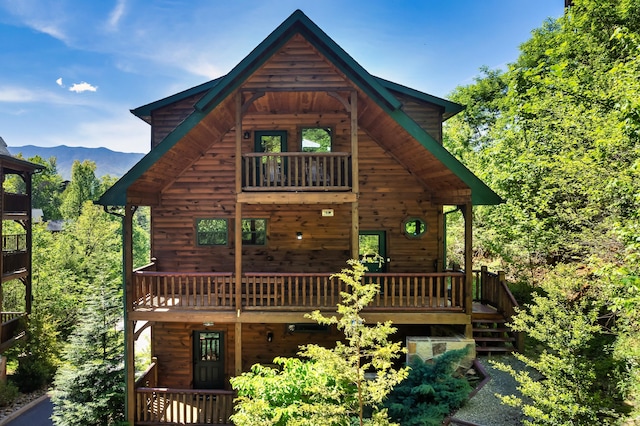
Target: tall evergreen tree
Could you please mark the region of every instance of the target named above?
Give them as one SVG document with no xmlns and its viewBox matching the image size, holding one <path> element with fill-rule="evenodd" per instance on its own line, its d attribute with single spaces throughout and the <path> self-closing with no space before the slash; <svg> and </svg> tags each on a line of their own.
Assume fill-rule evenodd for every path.
<svg viewBox="0 0 640 426">
<path fill-rule="evenodd" d="M 80 322 L 72 334 L 68 345 L 63 354 L 63 362 L 56 375 L 52 397 L 54 405 L 53 421 L 56 426 L 108 426 L 120 424 L 124 421 L 124 341 L 122 331 L 120 327 L 122 307 L 121 293 L 115 283 L 108 281 L 104 276 L 98 278 L 92 285 Z"/>
</svg>

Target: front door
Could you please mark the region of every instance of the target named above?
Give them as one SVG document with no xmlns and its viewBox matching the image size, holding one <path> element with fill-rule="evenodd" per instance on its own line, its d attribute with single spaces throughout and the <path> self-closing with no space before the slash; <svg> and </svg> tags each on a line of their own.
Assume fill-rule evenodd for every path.
<svg viewBox="0 0 640 426">
<path fill-rule="evenodd" d="M 194 346 L 193 350 L 194 358 L 194 364 L 193 368 L 194 374 L 193 389 L 220 389 L 224 388 L 224 335 L 222 332 L 208 331 L 194 331 Z"/>
<path fill-rule="evenodd" d="M 386 272 L 386 231 L 360 231 L 359 236 L 359 257 L 363 264 L 367 267 L 367 271 L 371 273 Z"/>
</svg>

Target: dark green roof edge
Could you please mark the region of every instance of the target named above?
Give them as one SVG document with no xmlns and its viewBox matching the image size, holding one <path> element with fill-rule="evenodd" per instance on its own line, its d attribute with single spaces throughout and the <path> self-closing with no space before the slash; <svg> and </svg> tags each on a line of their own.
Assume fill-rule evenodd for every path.
<svg viewBox="0 0 640 426">
<path fill-rule="evenodd" d="M 437 141 L 432 137 L 404 112 L 400 109 L 392 111 L 388 110 L 386 112 L 413 137 L 418 141 L 441 162 L 465 183 L 472 191 L 472 204 L 477 205 L 495 205 L 503 203 L 505 201 L 490 188 L 479 178 Z"/>
<path fill-rule="evenodd" d="M 444 111 L 448 118 L 464 110 L 464 106 L 446 99 L 434 96 L 390 81 L 379 77 L 375 77 L 383 86 L 390 90 L 393 90 L 421 100 L 427 102 L 435 104 L 444 108 Z"/>
<path fill-rule="evenodd" d="M 202 112 L 195 111 L 188 117 L 168 135 L 153 149 L 148 153 L 112 186 L 95 202 L 98 204 L 108 206 L 124 206 L 126 203 L 126 191 L 128 187 L 165 154 L 183 137 L 205 116 Z"/>
<path fill-rule="evenodd" d="M 149 111 L 204 90 L 209 90 L 195 105 L 196 110 L 109 189 L 96 203 L 103 205 L 126 205 L 126 189 L 160 158 L 211 110 L 241 84 L 244 76 L 248 75 L 260 66 L 268 57 L 265 53 L 276 50 L 294 35 L 297 31 L 290 31 L 294 26 L 298 26 L 297 30 L 307 37 L 321 53 L 330 59 L 369 96 L 438 159 L 472 189 L 472 204 L 500 204 L 503 200 L 400 109 L 401 103 L 384 87 L 384 83 L 391 88 L 415 96 L 420 93 L 422 98 L 427 95 L 429 102 L 434 102 L 435 97 L 374 77 L 365 70 L 301 11 L 297 9 L 227 75 L 139 108 L 133 111 Z"/>
<path fill-rule="evenodd" d="M 152 111 L 171 104 L 196 94 L 206 92 L 219 83 L 224 76 L 206 82 L 172 95 L 150 103 L 131 110 L 131 113 L 146 121 L 146 118 L 150 117 Z"/>
<path fill-rule="evenodd" d="M 361 89 L 369 96 L 387 104 L 392 108 L 399 108 L 401 103 L 375 79 L 300 10 L 296 10 L 228 74 L 224 77 L 221 83 L 212 88 L 195 106 L 202 111 L 209 111 L 230 93 L 241 84 L 243 75 L 247 75 L 252 72 L 268 59 L 267 51 L 274 51 L 280 47 L 296 33 L 293 28 L 304 35 L 324 55 L 330 59 L 353 81 L 359 81 Z"/>
</svg>

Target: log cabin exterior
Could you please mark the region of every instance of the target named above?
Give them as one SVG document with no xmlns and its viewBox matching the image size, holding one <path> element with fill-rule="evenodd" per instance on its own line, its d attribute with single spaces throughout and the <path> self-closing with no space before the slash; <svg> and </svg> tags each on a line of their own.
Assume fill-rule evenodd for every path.
<svg viewBox="0 0 640 426">
<path fill-rule="evenodd" d="M 0 223 L 2 256 L 0 256 L 0 269 L 2 276 L 0 287 L 0 354 L 12 347 L 25 336 L 27 319 L 32 307 L 32 175 L 43 168 L 42 166 L 11 156 L 3 139 L 0 137 L 0 180 L 3 184 L 0 190 L 0 213 L 3 219 Z M 4 298 L 9 286 L 17 287 L 10 291 L 17 295 L 24 294 L 23 298 L 12 301 L 12 306 L 8 306 Z M 19 181 L 11 191 L 5 190 L 4 181 L 12 177 L 19 177 Z M 6 365 L 3 361 L 1 368 L 4 372 Z"/>
<path fill-rule="evenodd" d="M 442 122 L 463 109 L 460 105 L 372 76 L 300 11 L 294 12 L 227 75 L 131 111 L 151 125 L 151 151 L 97 201 L 107 208 L 124 207 L 124 252 L 126 353 L 129 366 L 134 365 L 136 340 L 144 328 L 151 329 L 152 366 L 136 383 L 132 367 L 127 372 L 127 416 L 132 425 L 174 422 L 206 424 L 226 423 L 233 398 L 228 379 L 247 370 L 255 363 L 270 363 L 275 356 L 294 356 L 300 345 L 310 342 L 331 345 L 340 337 L 336 330 L 319 327 L 303 316 L 314 309 L 334 311 L 344 285 L 330 276 L 346 266 L 345 260 L 362 258 L 370 251 L 380 255 L 384 263 L 370 263 L 367 277 L 381 285 L 380 295 L 364 314 L 369 323 L 391 319 L 398 328 L 397 339 L 453 331 L 471 337 L 472 292 L 471 223 L 472 205 L 501 203 L 501 199 L 442 146 Z M 465 272 L 444 270 L 444 207 L 460 207 L 465 216 Z M 132 256 L 132 216 L 138 206 L 151 206 L 151 264 L 134 271 Z M 308 131 L 324 135 L 324 149 L 309 148 Z"/>
</svg>

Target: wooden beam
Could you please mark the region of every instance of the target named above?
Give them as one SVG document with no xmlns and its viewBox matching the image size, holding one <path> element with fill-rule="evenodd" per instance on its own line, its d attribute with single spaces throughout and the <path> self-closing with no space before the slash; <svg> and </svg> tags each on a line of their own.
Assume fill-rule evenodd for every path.
<svg viewBox="0 0 640 426">
<path fill-rule="evenodd" d="M 124 332 L 125 336 L 125 363 L 126 385 L 126 396 L 125 413 L 127 421 L 131 424 L 134 424 L 135 416 L 135 364 L 134 341 L 134 323 L 127 316 L 132 309 L 133 271 L 133 214 L 135 210 L 134 206 L 127 204 L 125 207 L 125 214 L 122 225 L 123 227 L 123 257 L 124 299 L 125 313 L 124 324 L 125 328 Z"/>
<path fill-rule="evenodd" d="M 473 281 L 472 241 L 472 206 L 471 202 L 467 202 L 462 208 L 465 224 L 465 244 L 464 248 L 465 254 L 464 262 L 465 278 L 465 309 L 467 314 L 471 316 L 473 308 L 473 297 L 472 293 Z M 467 338 L 473 338 L 472 325 L 469 321 L 466 327 L 465 334 Z"/>
<path fill-rule="evenodd" d="M 352 203 L 357 201 L 357 195 L 353 192 L 284 192 L 272 192 L 268 193 L 258 192 L 245 192 L 236 194 L 238 203 L 261 205 L 290 204 L 321 204 Z"/>
</svg>

